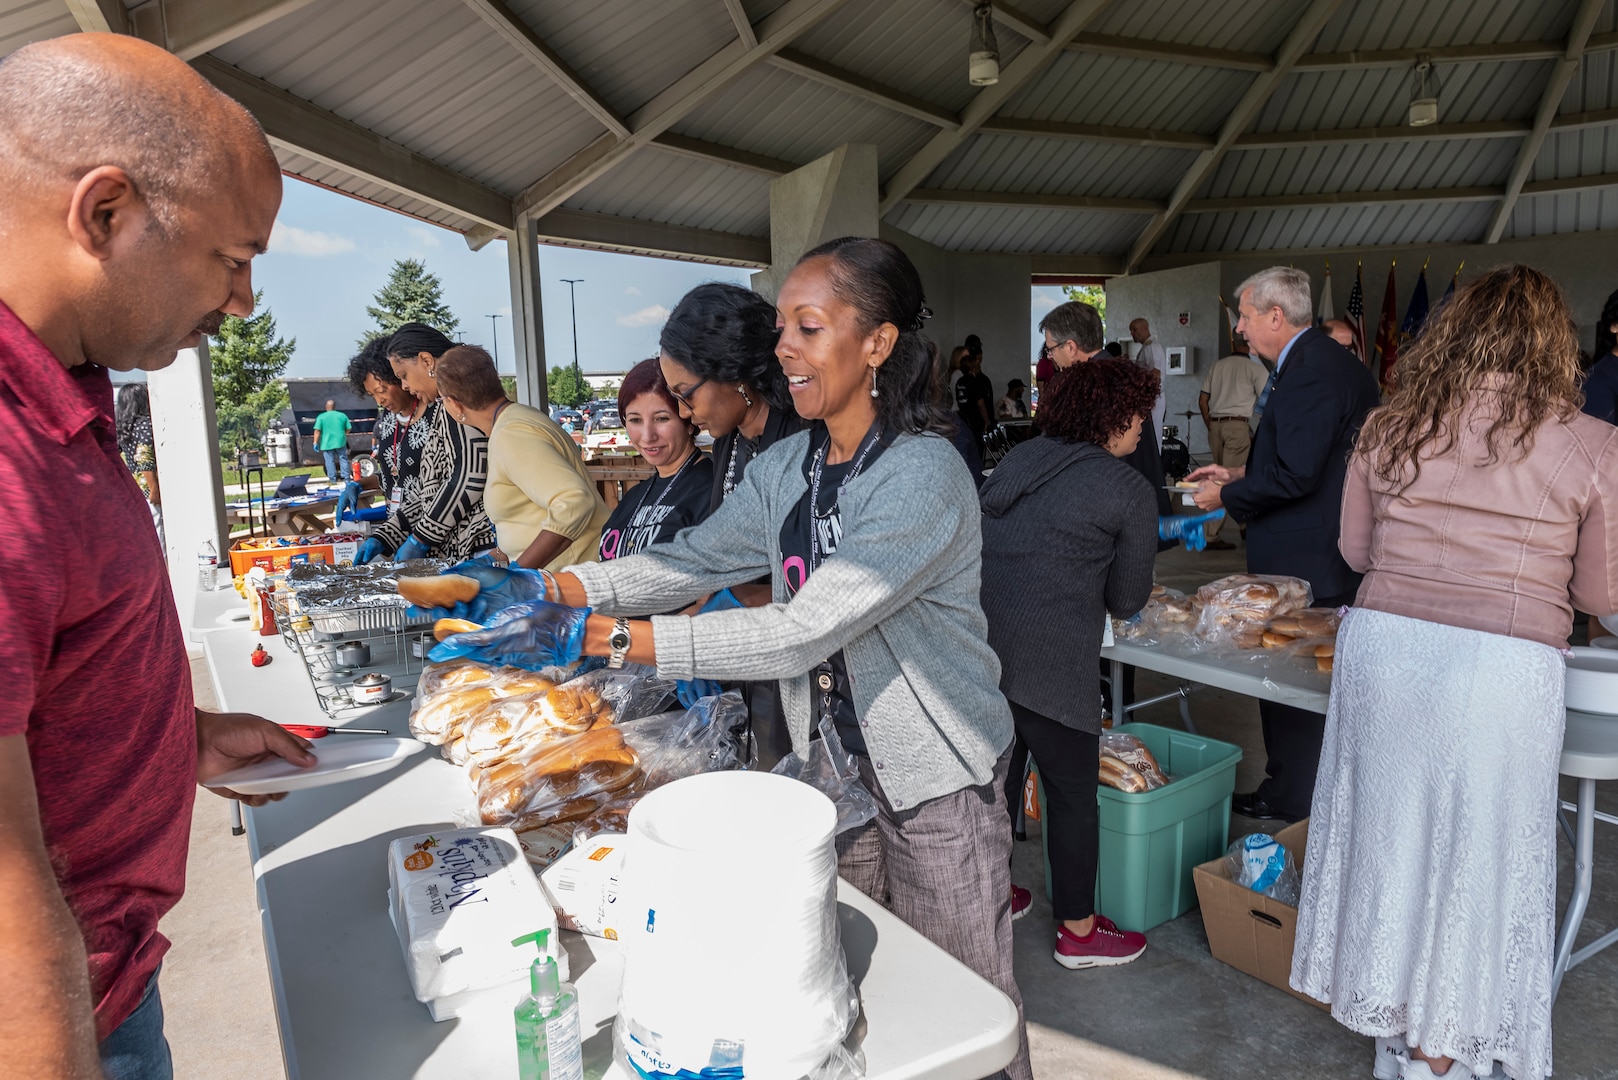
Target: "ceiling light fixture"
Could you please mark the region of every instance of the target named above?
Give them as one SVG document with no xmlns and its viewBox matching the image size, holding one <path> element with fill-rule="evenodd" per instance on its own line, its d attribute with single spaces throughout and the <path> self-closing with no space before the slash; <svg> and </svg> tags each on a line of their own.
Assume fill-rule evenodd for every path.
<svg viewBox="0 0 1618 1080">
<path fill-rule="evenodd" d="M 1439 108 L 1437 83 L 1430 55 L 1420 54 L 1413 71 L 1413 89 L 1408 111 L 1408 124 L 1412 127 L 1422 127 L 1437 123 Z"/>
<path fill-rule="evenodd" d="M 997 84 L 1000 74 L 999 53 L 992 23 L 992 0 L 979 0 L 974 6 L 969 55 L 969 82 L 975 86 L 987 86 Z"/>
</svg>

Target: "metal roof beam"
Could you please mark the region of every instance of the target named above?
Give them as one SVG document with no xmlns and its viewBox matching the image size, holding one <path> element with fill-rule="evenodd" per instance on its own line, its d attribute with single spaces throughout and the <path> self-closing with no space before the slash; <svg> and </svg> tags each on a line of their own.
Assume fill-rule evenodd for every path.
<svg viewBox="0 0 1618 1080">
<path fill-rule="evenodd" d="M 758 41 L 742 0 L 724 0 L 724 4 L 741 41 L 746 47 L 751 48 L 757 45 Z"/>
<path fill-rule="evenodd" d="M 1274 60 L 1268 54 L 1208 48 L 1163 41 L 1086 33 L 1068 46 L 1069 50 L 1093 54 L 1126 57 L 1266 73 L 1274 67 Z"/>
<path fill-rule="evenodd" d="M 188 61 L 202 55 L 307 5 L 312 0 L 147 0 L 128 11 L 129 32 L 161 47 Z"/>
<path fill-rule="evenodd" d="M 483 19 L 511 46 L 527 60 L 537 67 L 575 101 L 608 129 L 621 137 L 629 135 L 629 127 L 611 105 L 598 95 L 541 39 L 537 33 L 501 0 L 462 0 L 465 4 Z"/>
<path fill-rule="evenodd" d="M 259 120 L 272 144 L 309 156 L 360 177 L 502 230 L 511 229 L 514 216 L 510 200 L 502 194 L 423 157 L 409 149 L 212 57 L 204 56 L 191 61 L 193 66 L 218 88 L 238 101 Z"/>
<path fill-rule="evenodd" d="M 1555 194 L 1600 188 L 1618 186 L 1618 173 L 1606 173 L 1575 177 L 1525 182 L 1521 194 L 1530 195 Z"/>
<path fill-rule="evenodd" d="M 540 241 L 592 249 L 675 258 L 729 265 L 763 268 L 770 264 L 771 252 L 768 239 L 575 210 L 556 209 L 533 220 Z"/>
<path fill-rule="evenodd" d="M 1486 233 L 1484 242 L 1490 244 L 1498 242 L 1552 124 L 1568 85 L 1578 70 L 1586 44 L 1597 19 L 1606 5 L 1607 0 L 1582 0 L 1568 35 L 1563 56 L 1554 66 L 1541 97 L 1533 128 L 1521 146 L 1500 204 L 1496 209 Z"/>
<path fill-rule="evenodd" d="M 1368 128 L 1246 133 L 1238 137 L 1230 148 L 1234 151 L 1256 150 L 1345 143 L 1426 141 L 1520 137 L 1530 132 L 1532 125 L 1530 121 L 1507 120 L 1430 125 L 1421 127 L 1398 125 Z"/>
<path fill-rule="evenodd" d="M 757 26 L 758 45 L 748 48 L 740 39 L 730 42 L 626 119 L 632 133 L 623 139 L 606 133 L 524 190 L 515 200 L 515 211 L 540 216 L 558 207 L 563 201 L 612 169 L 699 107 L 744 73 L 763 62 L 835 12 L 848 0 L 789 0 Z"/>
<path fill-rule="evenodd" d="M 121 0 L 65 0 L 65 4 L 82 32 L 97 32 L 129 33 L 128 14 Z"/>
<path fill-rule="evenodd" d="M 1201 153 L 1177 184 L 1166 209 L 1154 216 L 1136 240 L 1126 261 L 1126 272 L 1133 271 L 1212 173 L 1228 149 L 1245 130 L 1284 81 L 1295 63 L 1315 41 L 1326 24 L 1342 4 L 1344 0 L 1313 0 L 1278 51 L 1272 69 L 1257 76 L 1224 122 L 1214 147 Z"/>
<path fill-rule="evenodd" d="M 999 22 L 1036 45 L 1047 45 L 1051 39 L 1051 31 L 1047 26 L 1034 16 L 1003 0 L 992 0 L 992 4 L 995 20 Z M 969 7 L 975 6 L 976 0 L 962 0 Z"/>
<path fill-rule="evenodd" d="M 1197 199 L 1188 201 L 1181 212 L 1185 215 L 1241 211 L 1430 202 L 1470 202 L 1491 201 L 1501 198 L 1501 188 L 1491 186 L 1475 186 L 1437 189 L 1417 189 L 1286 194 Z"/>
<path fill-rule="evenodd" d="M 1569 131 L 1608 126 L 1618 124 L 1618 108 L 1607 109 L 1557 115 L 1552 121 L 1550 126 L 1552 131 Z"/>
<path fill-rule="evenodd" d="M 916 188 L 906 195 L 904 202 L 920 204 L 988 206 L 1016 208 L 1084 210 L 1108 212 L 1152 213 L 1164 210 L 1165 204 L 1162 200 L 1058 194 L 1020 193 Z"/>
<path fill-rule="evenodd" d="M 771 66 L 834 88 L 948 130 L 957 130 L 960 125 L 959 118 L 949 110 L 795 50 L 783 49 L 769 60 Z"/>
<path fill-rule="evenodd" d="M 1209 149 L 1215 144 L 1213 137 L 1189 133 L 1149 129 L 995 117 L 985 122 L 978 129 L 980 134 L 1078 140 L 1129 145 L 1191 150 Z"/>
<path fill-rule="evenodd" d="M 960 129 L 938 133 L 896 171 L 884 189 L 879 205 L 879 215 L 885 215 L 933 172 L 943 160 L 998 112 L 1022 86 L 1042 70 L 1090 23 L 1100 16 L 1112 0 L 1073 0 L 1051 27 L 1049 41 L 1027 46 L 1003 68 L 998 82 L 979 91 L 962 113 Z"/>
<path fill-rule="evenodd" d="M 653 146 L 690 157 L 756 172 L 772 177 L 780 176 L 799 168 L 797 164 L 745 151 L 672 132 L 665 132 L 652 140 Z"/>
</svg>

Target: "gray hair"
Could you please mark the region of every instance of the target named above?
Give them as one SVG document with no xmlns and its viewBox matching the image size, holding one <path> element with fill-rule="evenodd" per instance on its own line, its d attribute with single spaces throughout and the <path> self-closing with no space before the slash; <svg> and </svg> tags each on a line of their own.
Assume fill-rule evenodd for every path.
<svg viewBox="0 0 1618 1080">
<path fill-rule="evenodd" d="M 1244 293 L 1252 291 L 1252 306 L 1261 313 L 1277 307 L 1281 309 L 1284 318 L 1291 327 L 1308 327 L 1313 319 L 1311 283 L 1308 273 L 1291 267 L 1271 267 L 1254 274 L 1240 284 L 1237 290 L 1238 306 Z"/>
<path fill-rule="evenodd" d="M 1093 306 L 1079 301 L 1070 301 L 1053 308 L 1039 323 L 1040 332 L 1048 331 L 1058 344 L 1071 339 L 1083 351 L 1089 355 L 1103 347 L 1104 329 L 1101 317 Z"/>
</svg>

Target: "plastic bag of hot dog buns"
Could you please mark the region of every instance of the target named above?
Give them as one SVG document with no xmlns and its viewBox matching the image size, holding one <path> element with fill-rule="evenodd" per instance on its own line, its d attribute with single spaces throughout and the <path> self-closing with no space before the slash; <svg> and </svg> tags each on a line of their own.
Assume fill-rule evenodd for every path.
<svg viewBox="0 0 1618 1080">
<path fill-rule="evenodd" d="M 1341 620 L 1335 609 L 1307 608 L 1274 617 L 1267 625 L 1261 635 L 1261 650 L 1254 658 L 1272 672 L 1278 671 L 1277 665 L 1286 665 L 1287 670 L 1313 671 L 1329 675 L 1334 667 L 1336 633 Z"/>
<path fill-rule="evenodd" d="M 582 820 L 591 816 L 642 777 L 638 758 L 626 744 L 621 729 L 607 722 L 578 735 L 528 745 L 469 768 L 481 821 L 487 825 L 505 825 L 519 831 Z"/>
<path fill-rule="evenodd" d="M 701 773 L 751 768 L 756 765 L 756 748 L 744 737 L 749 714 L 740 691 L 729 691 L 721 695 L 702 698 L 691 708 L 628 721 L 621 726 L 626 744 L 637 754 L 643 776 L 573 830 L 573 844 L 581 844 L 598 833 L 627 831 L 627 814 L 644 794 L 667 783 Z"/>
<path fill-rule="evenodd" d="M 1197 618 L 1194 634 L 1201 646 L 1218 649 L 1250 650 L 1262 648 L 1264 631 L 1275 618 L 1308 607 L 1313 597 L 1309 584 L 1301 579 L 1274 575 L 1244 574 L 1227 576 L 1201 587 L 1195 595 Z"/>
<path fill-rule="evenodd" d="M 1101 783 L 1127 793 L 1139 793 L 1157 789 L 1171 782 L 1153 754 L 1139 738 L 1126 733 L 1103 732 L 1100 737 L 1099 779 Z"/>
</svg>

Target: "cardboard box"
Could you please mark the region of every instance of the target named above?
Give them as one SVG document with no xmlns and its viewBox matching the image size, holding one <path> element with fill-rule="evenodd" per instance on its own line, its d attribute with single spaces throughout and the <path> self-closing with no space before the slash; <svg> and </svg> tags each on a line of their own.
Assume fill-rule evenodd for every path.
<svg viewBox="0 0 1618 1080">
<path fill-rule="evenodd" d="M 242 539 L 236 542 L 229 552 L 231 577 L 239 577 L 255 566 L 261 566 L 268 572 L 285 571 L 288 567 L 303 563 L 323 563 L 331 565 L 352 564 L 360 545 L 352 541 L 325 542 L 319 537 L 310 537 L 308 543 L 279 544 L 262 537 Z"/>
<path fill-rule="evenodd" d="M 1230 878 L 1223 857 L 1195 866 L 1193 875 L 1211 952 L 1214 958 L 1320 1008 L 1328 1006 L 1290 988 L 1289 980 L 1293 957 L 1298 909 L 1239 885 Z M 1291 853 L 1301 872 L 1307 843 L 1308 819 L 1281 829 L 1274 837 Z"/>
</svg>

